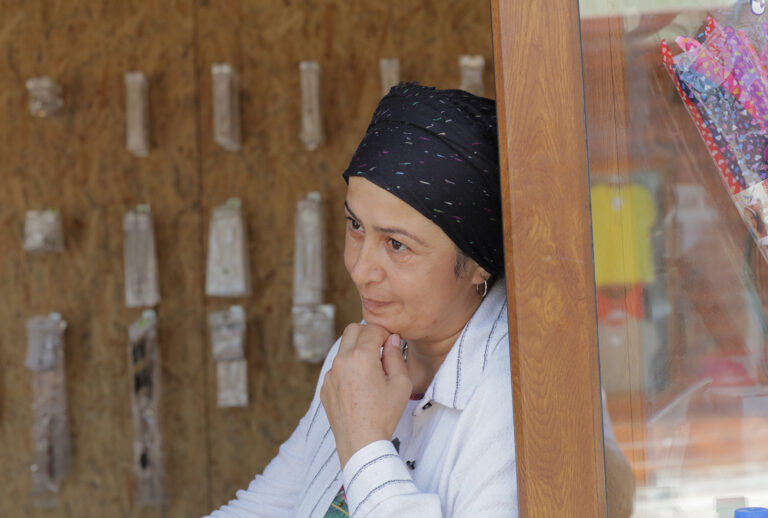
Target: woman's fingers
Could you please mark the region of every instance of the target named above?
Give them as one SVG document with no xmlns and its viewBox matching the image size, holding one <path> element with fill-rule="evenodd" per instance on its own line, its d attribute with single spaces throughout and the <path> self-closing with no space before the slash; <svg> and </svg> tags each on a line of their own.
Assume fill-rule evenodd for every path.
<svg viewBox="0 0 768 518">
<path fill-rule="evenodd" d="M 339 354 L 353 349 L 361 332 L 365 326 L 360 324 L 353 323 L 348 325 L 343 332 L 339 348 Z"/>
<path fill-rule="evenodd" d="M 382 355 L 382 364 L 385 372 L 390 379 L 394 377 L 403 375 L 407 377 L 407 366 L 402 356 L 400 335 L 394 334 L 389 337 L 385 343 Z"/>
<path fill-rule="evenodd" d="M 380 349 L 391 334 L 387 330 L 382 327 L 375 325 L 366 325 L 361 331 L 358 337 L 356 346 L 366 352 L 374 354 L 376 358 L 378 358 Z"/>
<path fill-rule="evenodd" d="M 379 356 L 379 350 L 389 336 L 389 332 L 385 329 L 379 326 L 371 324 L 367 325 L 355 324 L 349 324 L 344 331 L 339 347 L 339 355 L 352 351 L 359 348 L 365 352 L 375 353 L 377 359 Z"/>
</svg>

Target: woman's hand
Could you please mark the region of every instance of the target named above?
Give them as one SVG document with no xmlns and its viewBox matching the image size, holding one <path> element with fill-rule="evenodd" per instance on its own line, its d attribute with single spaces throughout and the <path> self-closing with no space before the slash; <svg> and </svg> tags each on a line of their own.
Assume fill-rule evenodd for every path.
<svg viewBox="0 0 768 518">
<path fill-rule="evenodd" d="M 344 331 L 337 355 L 325 377 L 320 396 L 334 435 L 342 469 L 353 454 L 366 445 L 378 440 L 390 440 L 410 397 L 412 386 L 400 349 L 400 337 L 379 326 L 371 325 L 350 324 Z M 383 354 L 378 355 L 383 344 Z"/>
</svg>

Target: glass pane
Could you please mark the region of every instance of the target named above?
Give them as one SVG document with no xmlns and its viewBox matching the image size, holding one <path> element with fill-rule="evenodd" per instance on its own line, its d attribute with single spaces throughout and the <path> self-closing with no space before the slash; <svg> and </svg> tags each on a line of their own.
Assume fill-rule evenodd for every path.
<svg viewBox="0 0 768 518">
<path fill-rule="evenodd" d="M 767 344 L 768 272 L 768 20 L 762 1 L 580 0 L 592 212 L 599 347 L 605 407 L 607 495 L 610 517 L 733 517 L 736 507 L 768 506 L 768 351 Z"/>
</svg>

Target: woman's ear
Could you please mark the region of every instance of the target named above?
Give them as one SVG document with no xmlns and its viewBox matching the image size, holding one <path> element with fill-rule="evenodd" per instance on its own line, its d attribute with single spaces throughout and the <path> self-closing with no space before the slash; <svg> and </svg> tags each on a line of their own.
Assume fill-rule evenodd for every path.
<svg viewBox="0 0 768 518">
<path fill-rule="evenodd" d="M 472 284 L 474 285 L 481 284 L 485 281 L 489 280 L 491 276 L 485 269 L 475 263 L 475 267 L 473 268 L 472 275 Z"/>
</svg>

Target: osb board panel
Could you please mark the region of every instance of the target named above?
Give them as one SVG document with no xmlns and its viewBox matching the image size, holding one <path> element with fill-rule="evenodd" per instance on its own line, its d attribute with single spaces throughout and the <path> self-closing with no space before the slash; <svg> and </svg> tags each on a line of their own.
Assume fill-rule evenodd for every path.
<svg viewBox="0 0 768 518">
<path fill-rule="evenodd" d="M 195 516 L 209 506 L 206 483 L 205 377 L 202 330 L 202 250 L 195 120 L 192 5 L 188 2 L 81 2 L 71 1 L 4 2 L 0 24 L 0 176 L 4 182 L 0 194 L 0 364 L 2 371 L 0 422 L 0 517 L 52 516 L 71 517 L 106 516 Z M 135 509 L 133 505 L 132 446 L 127 327 L 141 312 L 124 307 L 122 221 L 125 210 L 139 202 L 151 203 L 154 213 L 163 300 L 159 307 L 159 338 L 163 368 L 161 413 L 168 470 L 168 508 Z M 66 336 L 67 391 L 74 453 L 71 477 L 62 485 L 58 510 L 43 512 L 31 507 L 29 466 L 31 461 L 31 375 L 24 367 L 26 317 L 60 311 L 69 324 Z M 124 151 L 124 71 L 138 68 L 149 76 L 153 149 L 151 157 L 139 160 Z M 66 253 L 34 256 L 21 250 L 25 210 L 57 206 L 63 213 Z M 47 120 L 32 119 L 27 112 L 26 78 L 48 74 L 63 84 L 66 107 L 62 116 Z"/>
<path fill-rule="evenodd" d="M 290 319 L 295 201 L 314 189 L 322 193 L 327 214 L 329 280 L 326 301 L 337 305 L 337 330 L 360 318 L 357 297 L 343 267 L 342 205 L 345 187 L 339 176 L 365 129 L 380 95 L 378 58 L 399 57 L 402 78 L 450 89 L 459 85 L 458 55 L 468 52 L 486 56 L 486 95 L 493 96 L 490 18 L 487 3 L 470 1 L 254 2 L 28 2 L 0 0 L 0 157 L 0 287 L 5 302 L 0 303 L 0 458 L 5 468 L 0 476 L 0 516 L 198 516 L 225 502 L 267 464 L 308 406 L 319 368 L 294 360 Z M 163 423 L 168 470 L 168 508 L 136 510 L 131 501 L 132 490 L 129 382 L 126 355 L 127 327 L 140 313 L 123 307 L 122 214 L 140 202 L 152 203 L 161 274 L 160 343 L 163 366 Z M 69 322 L 66 355 L 74 457 L 73 476 L 62 485 L 61 506 L 54 512 L 39 512 L 30 506 L 30 375 L 23 366 L 26 317 L 59 310 Z M 250 235 L 253 295 L 246 299 L 209 299 L 203 296 L 205 245 L 211 209 L 234 194 L 242 197 Z M 249 408 L 219 410 L 215 405 L 215 377 L 206 322 L 207 312 L 243 302 L 248 313 Z M 225 152 L 212 142 L 210 64 L 228 60 L 241 71 L 243 151 Z M 322 63 L 326 145 L 314 153 L 305 152 L 299 140 L 299 60 L 316 59 Z M 151 156 L 135 159 L 124 150 L 124 71 L 143 70 L 150 81 Z M 30 256 L 21 250 L 24 210 L 58 206 L 64 215 L 67 252 L 53 256 Z M 64 85 L 66 106 L 60 118 L 35 120 L 27 114 L 24 80 L 37 75 L 52 75 Z"/>
<path fill-rule="evenodd" d="M 345 325 L 360 318 L 359 300 L 343 266 L 343 203 L 346 187 L 340 175 L 362 137 L 381 94 L 378 59 L 396 57 L 401 61 L 401 78 L 443 88 L 458 88 L 460 76 L 459 54 L 481 54 L 486 58 L 485 95 L 493 96 L 492 57 L 489 5 L 485 2 L 461 1 L 302 1 L 230 2 L 224 10 L 218 2 L 200 1 L 198 8 L 200 110 L 203 217 L 208 221 L 212 208 L 234 194 L 243 199 L 249 227 L 254 296 L 246 302 L 249 321 L 249 387 L 252 403 L 247 411 L 217 409 L 214 392 L 209 393 L 211 437 L 211 487 L 214 506 L 223 504 L 263 469 L 306 411 L 317 380 L 318 368 L 295 362 L 291 342 L 291 317 L 294 203 L 311 191 L 320 191 L 326 215 L 328 282 L 326 301 L 337 305 L 336 328 L 340 333 Z M 211 64 L 216 62 L 230 62 L 240 72 L 243 148 L 238 154 L 225 151 L 212 142 Z M 299 138 L 300 108 L 300 79 L 298 67 L 301 60 L 317 60 L 322 67 L 321 94 L 326 143 L 313 153 L 305 150 Z M 208 311 L 227 306 L 227 301 L 207 300 Z M 209 367 L 209 386 L 216 382 L 212 363 Z"/>
</svg>

